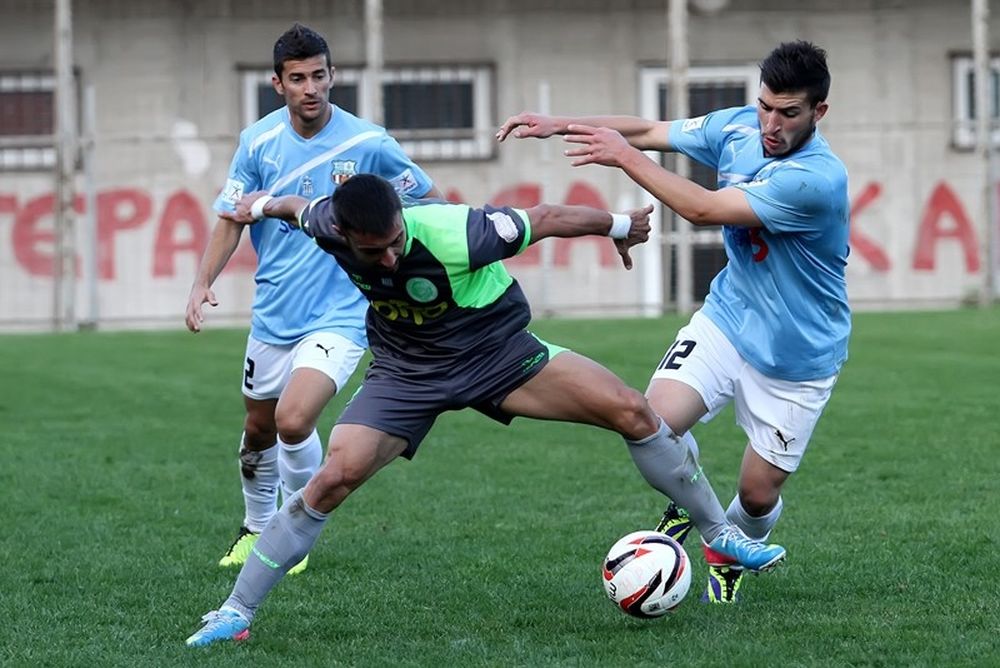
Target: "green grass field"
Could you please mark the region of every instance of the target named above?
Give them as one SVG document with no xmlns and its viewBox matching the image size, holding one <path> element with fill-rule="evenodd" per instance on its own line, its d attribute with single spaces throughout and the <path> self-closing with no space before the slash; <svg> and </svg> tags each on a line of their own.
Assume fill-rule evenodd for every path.
<svg viewBox="0 0 1000 668">
<path fill-rule="evenodd" d="M 696 549 L 693 591 L 675 614 L 651 622 L 627 618 L 605 599 L 599 575 L 601 557 L 619 535 L 655 524 L 664 501 L 641 480 L 619 438 L 593 428 L 519 420 L 506 429 L 470 411 L 443 416 L 413 462 L 397 462 L 375 477 L 337 512 L 313 552 L 308 573 L 283 581 L 262 607 L 249 642 L 194 651 L 182 645 L 203 614 L 226 598 L 236 574 L 215 567 L 243 517 L 235 457 L 242 418 L 239 384 L 245 333 L 237 331 L 0 336 L 2 541 L 0 548 L 0 666 L 630 666 L 994 666 L 1000 663 L 1000 623 L 997 460 L 1000 453 L 1000 310 L 856 315 L 850 358 L 800 471 L 785 487 L 786 510 L 773 538 L 789 549 L 788 563 L 777 572 L 747 579 L 743 605 L 725 610 L 697 603 L 706 569 Z M 538 334 L 600 360 L 640 390 L 681 321 L 669 318 L 652 321 L 548 321 L 535 324 Z M 729 411 L 696 430 L 705 467 L 725 505 L 732 496 L 744 440 Z M 327 434 L 347 392 L 326 411 L 321 429 Z"/>
</svg>

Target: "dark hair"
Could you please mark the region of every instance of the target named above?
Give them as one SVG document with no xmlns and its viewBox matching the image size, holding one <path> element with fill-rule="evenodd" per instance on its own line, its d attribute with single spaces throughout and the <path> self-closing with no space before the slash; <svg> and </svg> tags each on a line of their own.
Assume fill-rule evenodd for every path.
<svg viewBox="0 0 1000 668">
<path fill-rule="evenodd" d="M 356 232 L 378 235 L 388 234 L 393 228 L 396 216 L 402 209 L 400 198 L 391 184 L 386 180 L 374 174 L 359 174 L 349 178 L 335 189 L 331 199 L 334 217 L 341 232 Z"/>
<path fill-rule="evenodd" d="M 295 23 L 292 27 L 280 36 L 274 45 L 273 54 L 273 64 L 276 75 L 280 78 L 282 73 L 284 62 L 288 60 L 301 60 L 324 54 L 328 67 L 332 64 L 330 52 L 326 41 L 320 34 L 301 24 Z"/>
<path fill-rule="evenodd" d="M 800 40 L 780 44 L 759 65 L 761 73 L 760 81 L 775 93 L 795 93 L 801 91 L 806 91 L 808 101 L 813 107 L 820 102 L 825 101 L 829 92 L 831 78 L 826 61 L 826 51 L 809 42 Z"/>
</svg>

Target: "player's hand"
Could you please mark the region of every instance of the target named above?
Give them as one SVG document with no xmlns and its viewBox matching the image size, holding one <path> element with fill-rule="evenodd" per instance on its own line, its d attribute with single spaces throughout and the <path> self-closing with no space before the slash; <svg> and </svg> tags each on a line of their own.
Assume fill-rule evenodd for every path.
<svg viewBox="0 0 1000 668">
<path fill-rule="evenodd" d="M 633 263 L 629 253 L 631 247 L 644 243 L 648 240 L 651 229 L 649 217 L 653 210 L 653 204 L 627 212 L 632 221 L 627 238 L 614 240 L 614 242 L 626 270 L 631 270 Z"/>
<path fill-rule="evenodd" d="M 574 166 L 593 164 L 615 167 L 623 167 L 625 155 L 638 150 L 631 146 L 628 142 L 618 131 L 607 128 L 601 128 L 570 123 L 567 127 L 567 131 L 564 141 L 580 145 L 566 150 L 563 154 L 575 159 L 570 163 Z"/>
<path fill-rule="evenodd" d="M 559 131 L 559 125 L 554 117 L 532 112 L 524 112 L 510 117 L 501 125 L 496 135 L 497 142 L 503 142 L 511 133 L 516 138 L 536 138 L 543 139 L 551 136 Z"/>
<path fill-rule="evenodd" d="M 219 305 L 213 291 L 210 288 L 202 286 L 193 286 L 190 293 L 185 314 L 185 323 L 189 331 L 196 333 L 201 331 L 201 325 L 204 319 L 202 308 L 206 302 L 213 307 Z"/>
<path fill-rule="evenodd" d="M 217 215 L 222 218 L 238 224 L 247 225 L 253 224 L 257 222 L 251 214 L 251 208 L 254 202 L 261 197 L 269 194 L 265 191 L 256 191 L 245 195 L 236 203 L 234 212 L 221 212 Z"/>
</svg>

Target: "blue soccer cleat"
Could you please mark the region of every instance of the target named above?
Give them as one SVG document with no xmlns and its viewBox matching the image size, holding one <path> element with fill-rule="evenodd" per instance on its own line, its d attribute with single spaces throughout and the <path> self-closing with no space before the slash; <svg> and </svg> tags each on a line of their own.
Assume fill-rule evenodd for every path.
<svg viewBox="0 0 1000 668">
<path fill-rule="evenodd" d="M 738 565 L 755 572 L 762 572 L 772 569 L 786 557 L 786 550 L 782 546 L 774 544 L 766 544 L 749 538 L 742 530 L 735 526 L 729 525 L 713 540 L 708 544 L 703 543 L 703 550 L 706 561 L 710 566 L 727 566 Z"/>
<path fill-rule="evenodd" d="M 660 521 L 655 530 L 668 536 L 674 539 L 678 544 L 682 544 L 690 532 L 693 526 L 688 512 L 684 509 L 671 502 L 665 511 Z"/>
<path fill-rule="evenodd" d="M 191 647 L 200 647 L 224 641 L 242 641 L 248 639 L 250 622 L 243 614 L 236 610 L 225 606 L 216 611 L 211 611 L 202 617 L 203 626 L 186 640 L 186 646 Z"/>
</svg>

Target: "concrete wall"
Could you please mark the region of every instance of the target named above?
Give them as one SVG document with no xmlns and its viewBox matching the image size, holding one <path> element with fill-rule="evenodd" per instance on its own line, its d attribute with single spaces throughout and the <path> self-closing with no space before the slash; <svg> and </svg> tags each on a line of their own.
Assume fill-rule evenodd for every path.
<svg viewBox="0 0 1000 668">
<path fill-rule="evenodd" d="M 142 322 L 180 324 L 188 287 L 214 220 L 209 206 L 224 178 L 241 124 L 238 68 L 269 65 L 274 37 L 298 19 L 327 35 L 337 63 L 363 64 L 362 0 L 269 2 L 92 0 L 74 3 L 75 59 L 83 86 L 93 86 L 97 102 L 95 181 L 100 242 L 98 309 L 103 324 Z M 834 77 L 830 113 L 820 126 L 850 170 L 854 238 L 848 280 L 855 304 L 958 303 L 980 285 L 985 227 L 981 211 L 978 158 L 951 147 L 952 86 L 949 53 L 972 48 L 967 2 L 856 0 L 802 2 L 747 0 L 720 14 L 690 16 L 692 65 L 744 65 L 758 61 L 779 41 L 804 37 L 827 48 Z M 496 124 L 517 111 L 537 107 L 540 80 L 550 83 L 553 111 L 560 113 L 638 113 L 640 65 L 663 62 L 667 54 L 665 0 L 621 2 L 550 0 L 449 0 L 438 2 L 385 0 L 385 58 L 388 63 L 490 62 L 496 64 Z M 643 195 L 617 171 L 600 168 L 571 169 L 560 155 L 562 145 L 519 142 L 502 146 L 493 160 L 477 162 L 433 162 L 425 165 L 438 184 L 471 203 L 502 199 L 527 204 L 540 193 L 547 202 L 603 202 L 615 208 L 638 201 Z M 50 173 L 0 171 L 0 326 L 45 324 L 52 315 Z M 579 240 L 552 248 L 552 267 L 544 270 L 540 253 L 510 263 L 534 301 L 559 312 L 632 311 L 648 294 L 641 269 L 628 275 L 616 268 L 606 242 Z M 0 0 L 0 69 L 52 67 L 51 3 Z M 252 251 L 246 248 L 216 284 L 221 303 L 216 320 L 244 321 L 252 299 Z M 85 289 L 78 291 L 78 313 L 88 311 Z M 994 46 L 1000 38 L 1000 18 L 990 27 Z M 658 249 L 649 247 L 639 265 Z"/>
</svg>

